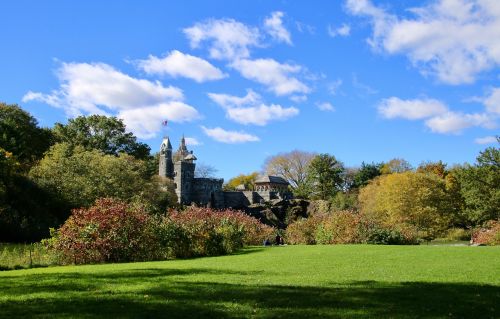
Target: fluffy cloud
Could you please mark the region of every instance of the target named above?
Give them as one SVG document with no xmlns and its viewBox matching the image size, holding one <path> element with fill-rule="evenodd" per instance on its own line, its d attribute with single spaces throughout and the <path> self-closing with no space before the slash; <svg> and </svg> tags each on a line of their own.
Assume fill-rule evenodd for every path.
<svg viewBox="0 0 500 319">
<path fill-rule="evenodd" d="M 157 133 L 161 131 L 162 127 L 161 119 L 167 119 L 174 122 L 188 122 L 200 117 L 199 114 L 195 108 L 182 102 L 172 101 L 173 102 L 162 103 L 158 105 L 146 107 L 138 107 L 133 109 L 129 109 L 121 111 L 117 114 L 117 118 L 122 118 L 128 129 L 135 133 L 138 137 L 146 139 L 155 137 Z"/>
<path fill-rule="evenodd" d="M 283 64 L 269 58 L 270 59 L 259 59 L 253 60 L 245 59 L 237 60 L 230 65 L 235 69 L 240 72 L 243 77 L 257 82 L 267 86 L 269 90 L 280 96 L 296 93 L 310 93 L 310 88 L 306 85 L 290 74 L 299 73 L 302 69 L 300 65 Z"/>
<path fill-rule="evenodd" d="M 260 95 L 249 89 L 246 96 L 240 97 L 224 94 L 208 93 L 209 97 L 216 103 L 226 110 L 226 116 L 234 121 L 245 125 L 250 124 L 262 126 L 267 125 L 269 121 L 278 120 L 284 120 L 299 114 L 299 110 L 294 107 L 290 107 L 286 108 L 275 104 L 267 105 L 262 103 Z"/>
<path fill-rule="evenodd" d="M 257 28 L 250 27 L 240 22 L 230 19 L 211 19 L 197 23 L 191 27 L 183 29 L 183 32 L 189 40 L 192 48 L 197 48 L 204 42 L 208 43 L 209 53 L 211 58 L 233 60 L 239 58 L 244 58 L 249 57 L 250 53 L 249 48 L 259 46 L 260 33 Z"/>
<path fill-rule="evenodd" d="M 266 18 L 264 22 L 264 29 L 271 37 L 280 42 L 284 42 L 291 45 L 292 44 L 290 32 L 283 26 L 283 22 L 284 12 L 277 11 L 272 13 L 270 17 Z"/>
<path fill-rule="evenodd" d="M 198 146 L 203 145 L 203 143 L 199 141 L 195 138 L 191 137 L 185 137 L 185 141 L 187 145 L 192 146 Z"/>
<path fill-rule="evenodd" d="M 149 74 L 169 75 L 173 77 L 184 77 L 192 79 L 199 83 L 209 81 L 222 79 L 227 76 L 222 71 L 203 59 L 174 50 L 169 54 L 162 58 L 150 55 L 147 60 L 141 60 L 137 62 L 137 66 L 144 71 Z"/>
<path fill-rule="evenodd" d="M 261 102 L 261 96 L 252 90 L 248 90 L 246 95 L 244 97 L 240 97 L 226 94 L 208 93 L 209 98 L 217 104 L 226 109 L 230 108 L 247 106 L 257 104 Z"/>
<path fill-rule="evenodd" d="M 319 110 L 320 109 L 322 111 L 331 111 L 331 112 L 335 111 L 335 109 L 331 103 L 327 102 L 321 102 L 323 103 L 318 103 L 316 104 Z"/>
<path fill-rule="evenodd" d="M 481 127 L 491 129 L 496 128 L 495 116 L 490 113 L 474 113 L 472 114 L 452 111 L 443 102 L 433 99 L 419 99 L 405 100 L 395 97 L 391 97 L 381 101 L 378 106 L 378 112 L 385 118 L 390 119 L 401 118 L 409 120 L 425 120 L 425 124 L 432 132 L 446 134 L 456 134 L 460 133 L 465 129 L 472 127 Z"/>
<path fill-rule="evenodd" d="M 476 126 L 491 129 L 495 128 L 495 123 L 488 114 L 480 113 L 470 114 L 466 114 L 454 112 L 447 112 L 447 113 L 431 118 L 425 121 L 425 125 L 430 128 L 432 132 L 448 134 L 451 133 L 456 134 L 461 133 L 464 129 Z"/>
<path fill-rule="evenodd" d="M 485 104 L 487 111 L 493 113 L 500 114 L 500 88 L 495 88 L 493 89 L 492 89 L 491 93 L 488 97 L 484 99 L 483 103 Z"/>
<path fill-rule="evenodd" d="M 48 94 L 29 91 L 23 98 L 23 102 L 35 100 L 43 102 L 53 106 L 63 108 L 69 116 L 75 116 L 83 114 L 99 114 L 116 115 L 123 119 L 128 128 L 140 137 L 145 138 L 153 137 L 161 128 L 161 119 L 167 119 L 174 122 L 190 121 L 200 117 L 198 111 L 193 107 L 182 102 L 183 94 L 181 90 L 171 86 L 165 87 L 159 82 L 152 82 L 147 80 L 134 78 L 119 71 L 108 65 L 101 63 L 63 63 L 56 74 L 60 82 L 60 88 Z"/>
<path fill-rule="evenodd" d="M 332 37 L 340 36 L 345 37 L 349 36 L 350 34 L 351 29 L 349 25 L 345 24 L 342 24 L 342 26 L 335 28 L 329 25 L 327 31 L 328 29 L 328 34 Z"/>
<path fill-rule="evenodd" d="M 430 73 L 436 75 L 439 80 L 446 83 L 453 84 L 472 83 L 480 72 L 486 71 L 500 65 L 500 44 L 498 40 L 500 36 L 500 2 L 483 0 L 434 0 L 428 5 L 408 10 L 414 15 L 410 18 L 406 17 L 399 17 L 373 5 L 370 0 L 346 0 L 347 11 L 355 15 L 368 17 L 371 21 L 373 26 L 373 35 L 369 42 L 374 48 L 382 50 L 391 54 L 404 54 L 425 74 Z"/>
<path fill-rule="evenodd" d="M 228 131 L 223 129 L 219 127 L 213 128 L 207 128 L 202 125 L 202 129 L 206 135 L 217 141 L 224 143 L 233 144 L 249 142 L 259 141 L 259 137 L 244 132 Z"/>
<path fill-rule="evenodd" d="M 402 118 L 412 120 L 423 119 L 448 112 L 448 107 L 438 100 L 430 99 L 421 99 L 405 100 L 395 97 L 391 97 L 381 101 L 378 106 L 378 112 L 384 117 L 389 119 L 398 118 Z"/>
<path fill-rule="evenodd" d="M 480 145 L 488 144 L 492 144 L 497 142 L 497 138 L 494 136 L 485 136 L 487 137 L 477 138 L 473 141 L 477 144 L 482 144 Z"/>
</svg>

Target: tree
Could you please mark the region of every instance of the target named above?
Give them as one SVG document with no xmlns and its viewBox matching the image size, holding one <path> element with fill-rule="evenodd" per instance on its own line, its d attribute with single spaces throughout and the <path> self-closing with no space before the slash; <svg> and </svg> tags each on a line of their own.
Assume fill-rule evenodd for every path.
<svg viewBox="0 0 500 319">
<path fill-rule="evenodd" d="M 253 190 L 254 188 L 254 184 L 257 179 L 259 175 L 259 173 L 258 172 L 254 172 L 247 175 L 243 174 L 241 174 L 235 177 L 230 179 L 224 186 L 224 190 L 229 191 L 234 191 L 240 185 L 244 185 L 246 190 Z"/>
<path fill-rule="evenodd" d="M 380 170 L 382 174 L 400 173 L 412 170 L 412 168 L 411 164 L 407 161 L 403 159 L 399 158 L 394 158 L 388 162 L 383 165 Z"/>
<path fill-rule="evenodd" d="M 480 153 L 478 157 L 475 165 L 465 165 L 452 170 L 460 185 L 460 191 L 465 203 L 465 213 L 468 223 L 473 226 L 480 225 L 489 220 L 500 220 L 500 149 L 492 147 L 490 147 Z"/>
<path fill-rule="evenodd" d="M 136 137 L 131 132 L 126 132 L 126 128 L 122 120 L 115 117 L 110 117 L 99 115 L 81 116 L 69 120 L 66 125 L 58 123 L 55 124 L 53 131 L 57 141 L 61 143 L 66 143 L 73 146 L 79 145 L 88 150 L 94 149 L 99 150 L 106 154 L 117 155 L 122 152 L 140 159 L 147 159 L 151 150 L 146 144 L 138 142 Z"/>
<path fill-rule="evenodd" d="M 53 140 L 51 132 L 47 129 L 39 128 L 36 119 L 27 112 L 23 110 L 17 105 L 9 105 L 4 103 L 0 103 L 0 147 L 6 151 L 12 153 L 15 158 L 20 162 L 22 170 L 27 170 L 35 162 L 42 157 L 44 153 L 50 146 Z"/>
<path fill-rule="evenodd" d="M 290 184 L 292 188 L 297 188 L 307 180 L 307 169 L 311 161 L 316 155 L 315 153 L 306 152 L 297 150 L 287 153 L 283 153 L 267 158 L 264 167 L 265 174 L 279 176 L 285 178 Z"/>
<path fill-rule="evenodd" d="M 364 162 L 362 162 L 361 166 L 354 176 L 354 181 L 353 186 L 354 188 L 358 188 L 366 186 L 369 182 L 369 181 L 382 174 L 381 169 L 384 164 L 382 163 L 375 163 L 367 164 Z"/>
<path fill-rule="evenodd" d="M 160 190 L 157 184 L 152 183 L 144 162 L 136 159 L 132 156 L 122 153 L 117 156 L 105 154 L 97 150 L 86 150 L 81 146 L 72 146 L 66 143 L 61 143 L 53 146 L 42 160 L 30 171 L 30 175 L 41 187 L 57 194 L 72 207 L 88 207 L 93 204 L 96 199 L 104 197 L 111 197 L 129 201 L 139 200 L 145 197 L 151 197 L 150 192 L 156 192 Z"/>
<path fill-rule="evenodd" d="M 370 182 L 367 186 L 360 190 L 359 199 L 362 212 L 388 226 L 401 225 L 411 226 L 425 233 L 424 237 L 431 239 L 438 233 L 448 227 L 453 216 L 453 210 L 452 199 L 446 190 L 445 181 L 437 176 L 430 174 L 408 172 L 383 175 Z"/>
<path fill-rule="evenodd" d="M 420 164 L 416 171 L 420 173 L 429 173 L 434 174 L 441 178 L 445 178 L 447 174 L 446 165 L 441 161 L 437 161 L 439 162 L 424 162 Z"/>
<path fill-rule="evenodd" d="M 219 171 L 214 167 L 210 165 L 202 163 L 198 163 L 197 165 L 196 163 L 195 173 L 195 177 L 200 178 L 214 178 L 216 173 Z"/>
<path fill-rule="evenodd" d="M 327 154 L 321 154 L 314 157 L 309 164 L 307 172 L 308 179 L 312 192 L 312 197 L 325 200 L 330 198 L 342 189 L 343 180 L 342 177 L 344 170 L 343 164 L 337 160 L 334 156 Z"/>
<path fill-rule="evenodd" d="M 307 175 L 308 173 L 308 167 L 311 161 L 317 154 L 309 152 L 295 150 L 288 153 L 283 153 L 267 158 L 264 165 L 264 171 L 269 175 L 281 176 L 289 182 L 295 196 L 300 197 L 307 197 L 309 190 Z"/>
</svg>

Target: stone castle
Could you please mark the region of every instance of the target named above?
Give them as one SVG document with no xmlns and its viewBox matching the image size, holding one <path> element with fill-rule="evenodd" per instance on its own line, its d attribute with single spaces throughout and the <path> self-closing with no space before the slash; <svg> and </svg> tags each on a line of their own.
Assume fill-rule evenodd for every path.
<svg viewBox="0 0 500 319">
<path fill-rule="evenodd" d="M 261 203 L 275 199 L 291 199 L 291 194 L 288 189 L 289 184 L 285 179 L 275 176 L 260 176 L 255 183 L 255 190 L 246 190 L 242 185 L 237 188 L 237 191 L 223 191 L 222 187 L 224 180 L 216 178 L 203 178 L 195 177 L 196 158 L 193 153 L 187 149 L 185 138 L 182 137 L 180 145 L 177 151 L 174 154 L 169 137 L 165 137 L 162 142 L 160 149 L 159 168 L 159 175 L 169 178 L 173 180 L 177 197 L 180 204 L 188 205 L 193 204 L 221 209 L 222 208 L 243 208 L 255 204 Z"/>
</svg>

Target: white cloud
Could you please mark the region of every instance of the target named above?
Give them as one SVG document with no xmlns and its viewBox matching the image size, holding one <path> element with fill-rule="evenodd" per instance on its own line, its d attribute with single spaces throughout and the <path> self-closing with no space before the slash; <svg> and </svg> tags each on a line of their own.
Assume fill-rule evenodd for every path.
<svg viewBox="0 0 500 319">
<path fill-rule="evenodd" d="M 270 14 L 272 15 L 264 20 L 264 28 L 267 33 L 273 38 L 279 42 L 284 42 L 291 45 L 292 44 L 290 32 L 283 26 L 283 21 L 284 13 L 280 11 L 277 11 Z"/>
<path fill-rule="evenodd" d="M 191 121 L 200 117 L 198 111 L 193 107 L 182 102 L 183 94 L 180 89 L 172 86 L 165 87 L 159 82 L 152 82 L 147 80 L 134 78 L 121 72 L 106 64 L 100 63 L 63 63 L 56 74 L 60 82 L 60 88 L 48 94 L 39 93 L 30 91 L 22 98 L 24 102 L 35 100 L 43 102 L 56 107 L 63 108 L 69 116 L 96 114 L 116 115 L 123 119 L 128 129 L 143 138 L 149 138 L 161 130 L 161 120 L 166 118 L 170 121 L 179 122 Z"/>
<path fill-rule="evenodd" d="M 250 124 L 262 126 L 267 125 L 270 121 L 277 120 L 284 120 L 299 114 L 299 110 L 294 107 L 283 107 L 280 105 L 273 104 L 269 105 L 262 103 L 260 95 L 249 89 L 246 96 L 240 97 L 224 94 L 208 93 L 209 97 L 216 103 L 226 110 L 226 116 L 236 122 L 247 125 Z"/>
<path fill-rule="evenodd" d="M 209 81 L 218 80 L 228 76 L 207 61 L 198 57 L 183 53 L 177 50 L 173 50 L 165 57 L 161 58 L 151 55 L 145 60 L 141 60 L 137 61 L 137 66 L 148 74 L 169 75 L 173 77 L 184 77 L 192 79 L 199 83 Z"/>
<path fill-rule="evenodd" d="M 207 128 L 202 125 L 202 129 L 206 135 L 217 141 L 224 143 L 233 144 L 259 141 L 259 137 L 243 132 L 227 131 L 219 127 L 213 128 Z"/>
<path fill-rule="evenodd" d="M 448 112 L 448 107 L 439 101 L 434 99 L 419 99 L 405 100 L 395 97 L 391 97 L 381 101 L 378 106 L 378 112 L 384 117 L 389 119 L 398 118 L 402 118 L 410 120 L 415 120 L 427 118 Z"/>
<path fill-rule="evenodd" d="M 459 134 L 465 129 L 476 126 L 491 129 L 495 128 L 495 123 L 488 114 L 481 114 L 477 113 L 473 114 L 466 114 L 454 112 L 449 112 L 433 117 L 425 121 L 425 125 L 430 128 L 432 132 L 448 134 L 448 133 Z"/>
<path fill-rule="evenodd" d="M 450 110 L 445 104 L 440 101 L 433 99 L 415 99 L 405 100 L 395 97 L 384 99 L 378 104 L 378 112 L 385 118 L 390 119 L 401 118 L 409 120 L 425 120 L 425 124 L 432 132 L 446 134 L 458 134 L 467 128 L 476 127 L 482 127 L 488 129 L 492 129 L 496 127 L 496 116 L 490 113 L 463 113 Z"/>
<path fill-rule="evenodd" d="M 320 102 L 316 103 L 317 107 L 322 111 L 331 111 L 331 112 L 335 111 L 335 109 L 331 103 L 327 102 L 323 102 L 319 103 Z"/>
<path fill-rule="evenodd" d="M 341 79 L 338 79 L 328 84 L 328 90 L 331 95 L 335 95 L 337 94 L 339 89 L 343 82 Z"/>
<path fill-rule="evenodd" d="M 249 48 L 259 46 L 260 33 L 257 28 L 250 27 L 240 22 L 230 19 L 211 19 L 197 23 L 191 27 L 182 30 L 189 40 L 192 48 L 198 48 L 202 42 L 208 42 L 209 52 L 211 58 L 218 59 L 224 59 L 233 60 L 239 58 L 247 58 L 250 54 Z"/>
<path fill-rule="evenodd" d="M 482 145 L 486 144 L 490 144 L 497 143 L 497 138 L 494 136 L 485 136 L 487 137 L 477 138 L 473 141 L 477 144 L 482 144 Z"/>
<path fill-rule="evenodd" d="M 213 100 L 217 104 L 226 109 L 236 107 L 240 107 L 257 104 L 261 102 L 261 96 L 257 93 L 250 89 L 244 97 L 240 97 L 226 94 L 212 93 L 208 93 L 209 98 Z"/>
<path fill-rule="evenodd" d="M 185 141 L 187 145 L 192 146 L 199 146 L 204 144 L 197 139 L 193 137 L 185 137 Z"/>
<path fill-rule="evenodd" d="M 500 65 L 500 2 L 491 0 L 434 0 L 427 5 L 409 10 L 414 17 L 399 17 L 373 5 L 370 0 L 346 0 L 346 6 L 348 11 L 353 14 L 370 18 L 373 26 L 373 35 L 369 42 L 374 48 L 382 50 L 391 54 L 404 54 L 424 74 L 432 73 L 442 82 L 452 84 L 472 83 L 480 73 L 491 69 Z"/>
<path fill-rule="evenodd" d="M 273 59 L 255 59 L 257 60 L 242 59 L 232 63 L 231 66 L 240 72 L 243 77 L 257 82 L 267 86 L 269 90 L 280 96 L 296 93 L 310 93 L 310 88 L 291 74 L 297 73 L 301 71 L 302 67 L 298 65 L 286 64 L 279 63 Z"/>
<path fill-rule="evenodd" d="M 155 137 L 157 133 L 161 131 L 162 127 L 162 123 L 161 119 L 168 119 L 168 121 L 183 123 L 181 122 L 188 122 L 201 117 L 195 108 L 182 102 L 173 101 L 171 102 L 163 103 L 154 106 L 140 107 L 120 111 L 117 115 L 117 117 L 123 119 L 128 129 L 141 138 L 147 139 Z"/>
<path fill-rule="evenodd" d="M 330 25 L 328 26 L 327 30 L 329 35 L 332 37 L 340 36 L 345 37 L 349 36 L 350 34 L 351 29 L 349 25 L 345 24 L 342 24 L 342 26 L 335 28 Z"/>
<path fill-rule="evenodd" d="M 294 101 L 292 102 L 301 103 L 307 101 L 308 97 L 305 95 L 294 95 L 290 97 L 290 100 Z"/>
<path fill-rule="evenodd" d="M 483 103 L 485 104 L 487 111 L 493 113 L 500 114 L 500 88 L 495 88 L 491 90 L 491 94 L 488 97 L 484 99 Z"/>
</svg>

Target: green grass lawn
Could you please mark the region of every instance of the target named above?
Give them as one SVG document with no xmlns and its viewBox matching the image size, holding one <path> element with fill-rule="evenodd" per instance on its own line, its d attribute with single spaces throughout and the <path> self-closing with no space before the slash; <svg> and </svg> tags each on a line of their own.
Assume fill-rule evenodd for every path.
<svg viewBox="0 0 500 319">
<path fill-rule="evenodd" d="M 259 247 L 244 249 L 239 255 L 158 262 L 56 267 L 0 272 L 0 318 L 67 317 L 106 318 L 163 317 L 167 318 L 206 317 L 221 318 L 230 317 L 303 318 L 307 317 L 338 318 L 352 317 L 359 318 L 377 317 L 384 318 L 500 318 L 500 247 L 399 246 L 338 245 L 334 246 L 311 246 Z"/>
</svg>

